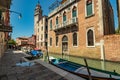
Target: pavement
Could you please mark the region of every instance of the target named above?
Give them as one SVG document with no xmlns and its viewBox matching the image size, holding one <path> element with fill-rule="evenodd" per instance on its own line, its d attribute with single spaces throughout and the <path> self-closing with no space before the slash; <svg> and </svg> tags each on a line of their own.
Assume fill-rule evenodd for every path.
<svg viewBox="0 0 120 80">
<path fill-rule="evenodd" d="M 20 51 L 7 50 L 4 55 L 0 60 L 0 80 L 86 80 L 82 78 L 77 76 L 65 71 L 58 68 L 52 65 L 42 61 L 40 59 L 38 60 L 29 61 L 30 62 L 34 62 L 35 64 L 31 66 L 16 66 L 16 63 L 20 63 L 22 59 L 23 60 L 28 62 L 28 60 L 24 59 L 24 57 L 28 56 L 28 55 Z"/>
</svg>

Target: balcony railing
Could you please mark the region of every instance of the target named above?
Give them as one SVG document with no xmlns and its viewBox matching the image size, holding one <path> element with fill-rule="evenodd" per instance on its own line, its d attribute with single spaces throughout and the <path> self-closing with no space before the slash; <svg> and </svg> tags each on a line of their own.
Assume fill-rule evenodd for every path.
<svg viewBox="0 0 120 80">
<path fill-rule="evenodd" d="M 78 23 L 78 21 L 77 17 L 75 17 L 67 21 L 65 21 L 62 23 L 58 24 L 54 26 L 54 30 L 56 30 L 67 27 L 74 25 Z"/>
<path fill-rule="evenodd" d="M 0 32 L 12 32 L 12 27 L 11 26 L 7 26 L 3 25 L 0 21 Z"/>
<path fill-rule="evenodd" d="M 75 1 L 76 0 L 67 0 L 66 2 L 62 4 L 58 7 L 54 9 L 54 10 L 49 13 L 49 17 L 50 16 L 54 14 L 67 6 Z"/>
</svg>

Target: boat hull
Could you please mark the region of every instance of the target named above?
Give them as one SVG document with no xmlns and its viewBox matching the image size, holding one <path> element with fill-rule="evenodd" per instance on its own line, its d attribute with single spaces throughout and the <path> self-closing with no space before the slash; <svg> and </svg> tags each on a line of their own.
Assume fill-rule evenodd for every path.
<svg viewBox="0 0 120 80">
<path fill-rule="evenodd" d="M 111 75 L 106 73 L 97 71 L 92 69 L 90 69 L 91 75 L 91 76 L 88 75 L 87 69 L 86 66 L 72 62 L 62 59 L 54 59 L 50 61 L 51 64 L 57 67 L 69 72 L 79 76 L 81 77 L 89 80 L 90 77 L 92 78 L 92 80 L 119 80 L 120 79 L 120 76 L 116 76 L 118 77 L 114 76 L 115 77 L 117 78 L 111 78 L 110 79 Z M 119 78 L 119 79 L 115 79 L 118 78 Z"/>
</svg>

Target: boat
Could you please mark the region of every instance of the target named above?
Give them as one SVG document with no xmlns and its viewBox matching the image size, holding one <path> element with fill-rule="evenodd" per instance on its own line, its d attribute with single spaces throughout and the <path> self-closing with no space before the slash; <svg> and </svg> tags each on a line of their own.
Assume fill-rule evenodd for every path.
<svg viewBox="0 0 120 80">
<path fill-rule="evenodd" d="M 112 72 L 108 72 L 108 71 L 101 70 L 89 67 L 88 68 L 86 66 L 76 63 L 63 59 L 59 58 L 54 58 L 56 59 L 51 59 L 50 62 L 51 64 L 57 67 L 69 72 L 79 76 L 88 80 L 120 80 L 120 75 L 116 73 Z M 88 69 L 89 68 L 89 71 Z"/>
</svg>

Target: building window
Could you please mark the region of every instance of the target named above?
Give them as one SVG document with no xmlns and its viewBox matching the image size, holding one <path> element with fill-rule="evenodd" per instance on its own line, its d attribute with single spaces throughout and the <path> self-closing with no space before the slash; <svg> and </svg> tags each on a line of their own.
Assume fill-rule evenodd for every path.
<svg viewBox="0 0 120 80">
<path fill-rule="evenodd" d="M 56 46 L 58 46 L 58 35 L 56 38 Z"/>
<path fill-rule="evenodd" d="M 63 15 L 63 22 L 67 21 L 66 20 L 66 12 L 64 12 Z"/>
<path fill-rule="evenodd" d="M 92 0 L 87 0 L 86 2 L 86 6 L 87 16 L 91 16 L 93 13 L 93 11 Z"/>
<path fill-rule="evenodd" d="M 50 30 L 52 30 L 52 20 L 50 20 Z"/>
<path fill-rule="evenodd" d="M 41 41 L 41 46 L 43 46 L 43 43 Z"/>
<path fill-rule="evenodd" d="M 87 33 L 87 42 L 88 46 L 94 46 L 94 39 L 93 30 L 89 29 Z"/>
<path fill-rule="evenodd" d="M 45 26 L 45 30 L 48 31 L 48 26 Z"/>
<path fill-rule="evenodd" d="M 47 39 L 48 38 L 48 34 L 45 34 L 45 38 Z"/>
<path fill-rule="evenodd" d="M 58 23 L 58 15 L 56 18 L 56 26 Z"/>
<path fill-rule="evenodd" d="M 50 38 L 50 46 L 52 46 L 52 38 Z"/>
<path fill-rule="evenodd" d="M 39 33 L 39 29 L 38 27 L 38 31 Z"/>
<path fill-rule="evenodd" d="M 39 41 L 39 36 L 38 34 L 37 40 Z"/>
<path fill-rule="evenodd" d="M 72 10 L 72 17 L 76 17 L 77 15 L 77 8 L 74 6 Z"/>
<path fill-rule="evenodd" d="M 41 28 L 41 31 L 43 31 L 43 25 Z"/>
<path fill-rule="evenodd" d="M 43 34 L 41 34 L 41 40 L 43 40 Z"/>
<path fill-rule="evenodd" d="M 73 36 L 73 46 L 77 46 L 77 33 L 74 33 Z"/>
</svg>

